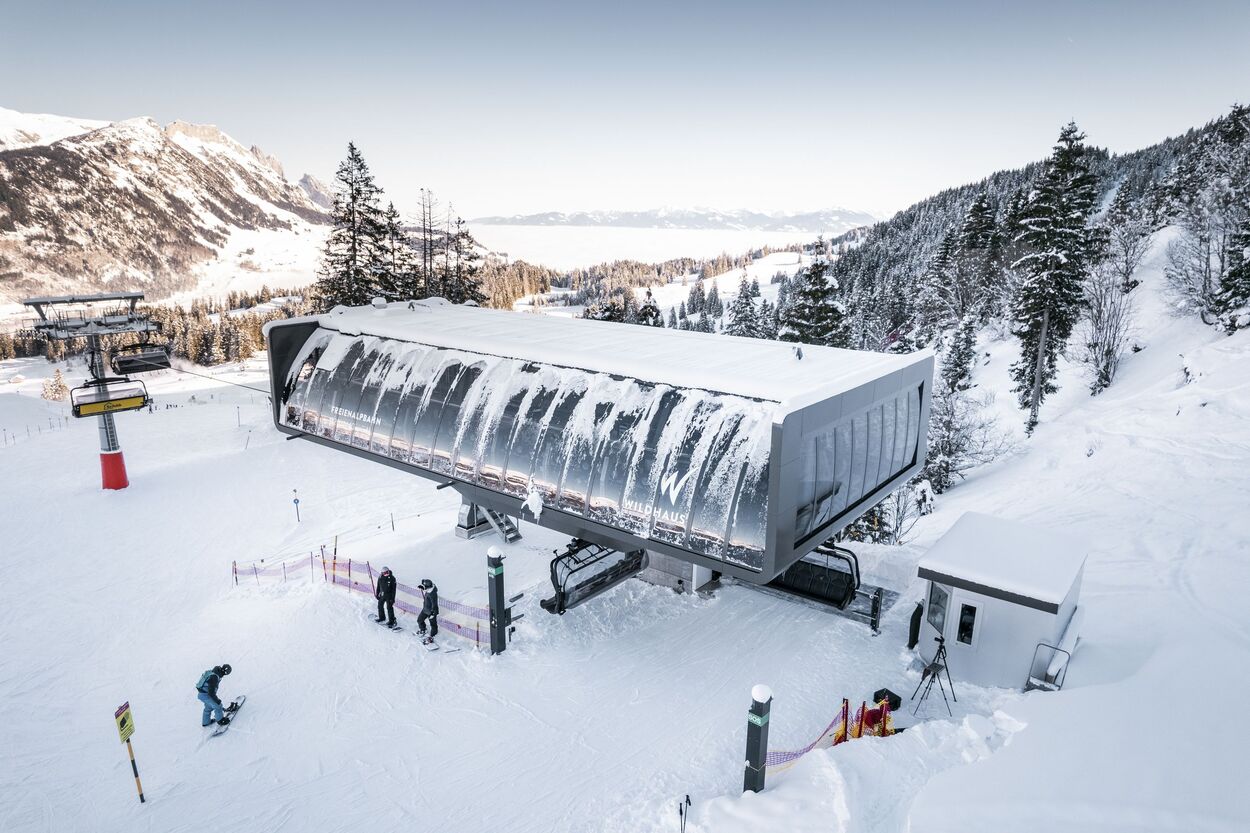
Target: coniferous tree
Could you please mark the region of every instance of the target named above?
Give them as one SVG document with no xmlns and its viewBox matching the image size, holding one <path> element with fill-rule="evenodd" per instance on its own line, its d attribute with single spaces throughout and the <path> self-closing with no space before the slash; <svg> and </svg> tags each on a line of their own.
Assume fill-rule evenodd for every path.
<svg viewBox="0 0 1250 833">
<path fill-rule="evenodd" d="M 714 280 L 711 287 L 707 292 L 704 311 L 711 319 L 714 323 L 719 321 L 724 316 L 724 307 L 720 298 L 717 284 Z"/>
<path fill-rule="evenodd" d="M 1038 421 L 1039 408 L 1045 396 L 1056 391 L 1055 378 L 1058 352 L 1066 343 L 1078 319 L 1084 276 L 1093 254 L 1094 238 L 1087 223 L 1097 201 L 1096 183 L 1086 161 L 1087 149 L 1075 122 L 1063 127 L 1052 155 L 1026 209 L 1018 239 L 1029 249 L 1016 263 L 1025 275 L 1012 308 L 1015 334 L 1021 341 L 1021 358 L 1010 369 L 1021 407 L 1029 410 L 1025 429 L 1031 433 Z"/>
<path fill-rule="evenodd" d="M 831 277 L 829 261 L 821 257 L 797 274 L 791 289 L 789 302 L 782 314 L 780 338 L 786 341 L 808 343 L 836 347 L 850 346 L 850 334 L 847 328 L 846 306 L 838 297 L 838 283 Z"/>
<path fill-rule="evenodd" d="M 58 367 L 54 372 L 53 376 L 44 380 L 42 387 L 42 398 L 49 401 L 62 401 L 69 395 L 69 389 L 64 380 L 61 370 Z"/>
<path fill-rule="evenodd" d="M 448 242 L 446 256 L 448 263 L 445 273 L 443 296 L 453 303 L 466 303 L 483 304 L 488 300 L 481 288 L 480 274 L 482 269 L 480 247 L 461 218 L 456 217 Z"/>
<path fill-rule="evenodd" d="M 779 323 L 777 309 L 766 300 L 762 300 L 759 307 L 760 338 L 771 340 L 778 339 Z"/>
<path fill-rule="evenodd" d="M 1231 333 L 1239 329 L 1250 327 L 1250 216 L 1246 216 L 1241 228 L 1232 237 L 1229 259 L 1230 265 L 1220 291 L 1216 295 L 1216 308 L 1221 316 L 1227 331 Z"/>
<path fill-rule="evenodd" d="M 759 316 L 759 312 L 755 305 L 749 284 L 745 276 L 741 280 L 737 296 L 731 304 L 729 310 L 729 320 L 724 330 L 726 334 L 744 337 L 758 338 L 762 336 Z"/>
<path fill-rule="evenodd" d="M 392 201 L 381 216 L 382 230 L 379 253 L 379 262 L 375 268 L 376 293 L 390 300 L 418 300 L 424 298 L 423 285 L 416 268 L 416 254 L 403 224 L 402 218 Z"/>
<path fill-rule="evenodd" d="M 667 327 L 675 330 L 678 326 L 678 321 L 675 309 L 674 308 L 670 308 L 667 320 Z"/>
<path fill-rule="evenodd" d="M 367 303 L 377 289 L 378 275 L 385 272 L 385 216 L 380 206 L 381 189 L 376 185 L 362 155 L 353 143 L 348 143 L 348 157 L 340 164 L 335 177 L 335 195 L 331 215 L 332 229 L 327 240 L 319 273 L 320 277 L 313 290 L 323 310 L 337 305 L 361 305 Z"/>
<path fill-rule="evenodd" d="M 971 385 L 970 378 L 975 351 L 977 319 L 972 313 L 964 317 L 954 334 L 943 358 L 940 373 L 942 379 L 949 390 L 967 390 Z"/>
</svg>

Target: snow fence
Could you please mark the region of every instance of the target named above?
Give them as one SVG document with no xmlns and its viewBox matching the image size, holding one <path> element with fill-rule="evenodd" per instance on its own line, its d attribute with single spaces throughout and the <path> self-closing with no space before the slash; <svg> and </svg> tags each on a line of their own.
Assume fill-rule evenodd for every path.
<svg viewBox="0 0 1250 833">
<path fill-rule="evenodd" d="M 236 586 L 251 579 L 259 586 L 265 583 L 316 582 L 319 577 L 324 583 L 375 597 L 376 579 L 380 572 L 371 567 L 370 563 L 341 558 L 322 547 L 320 553 L 315 552 L 278 562 L 256 561 L 249 563 L 232 562 L 232 579 Z M 474 642 L 475 647 L 490 646 L 489 609 L 440 597 L 438 621 L 440 632 L 447 631 Z M 395 610 L 415 615 L 421 612 L 425 597 L 423 589 L 396 582 Z"/>
<path fill-rule="evenodd" d="M 826 748 L 838 745 L 849 740 L 868 736 L 885 737 L 895 733 L 888 700 L 882 700 L 874 709 L 869 709 L 866 702 L 862 702 L 855 715 L 851 717 L 848 699 L 844 698 L 840 711 L 812 742 L 798 750 L 773 750 L 766 754 L 765 765 L 770 772 L 781 772 L 792 766 L 806 754 L 818 748 Z"/>
</svg>

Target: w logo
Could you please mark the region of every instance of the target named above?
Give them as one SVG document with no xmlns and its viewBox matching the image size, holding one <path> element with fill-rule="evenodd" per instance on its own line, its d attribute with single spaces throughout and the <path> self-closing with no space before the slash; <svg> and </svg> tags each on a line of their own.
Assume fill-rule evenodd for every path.
<svg viewBox="0 0 1250 833">
<path fill-rule="evenodd" d="M 674 471 L 661 478 L 660 487 L 661 494 L 667 495 L 669 500 L 670 504 L 676 506 L 681 491 L 690 476 L 692 472 L 688 471 L 684 476 L 678 477 L 678 472 Z"/>
</svg>

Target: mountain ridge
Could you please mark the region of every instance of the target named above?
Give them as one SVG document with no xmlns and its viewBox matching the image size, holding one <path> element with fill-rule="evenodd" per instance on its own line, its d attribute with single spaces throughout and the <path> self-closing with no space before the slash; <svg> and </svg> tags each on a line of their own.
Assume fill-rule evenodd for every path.
<svg viewBox="0 0 1250 833">
<path fill-rule="evenodd" d="M 815 211 L 788 213 L 783 212 L 771 213 L 745 209 L 723 210 L 700 208 L 659 208 L 639 211 L 624 211 L 606 210 L 566 212 L 542 212 L 522 215 L 478 217 L 470 221 L 482 225 L 514 225 L 683 229 L 736 230 L 829 233 L 839 234 L 877 222 L 877 218 L 866 212 L 842 208 L 832 208 Z"/>
</svg>

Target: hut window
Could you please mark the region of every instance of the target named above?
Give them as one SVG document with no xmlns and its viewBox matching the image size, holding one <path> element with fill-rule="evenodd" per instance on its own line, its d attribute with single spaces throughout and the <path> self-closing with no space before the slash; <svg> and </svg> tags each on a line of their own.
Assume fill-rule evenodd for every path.
<svg viewBox="0 0 1250 833">
<path fill-rule="evenodd" d="M 964 644 L 970 645 L 974 644 L 974 635 L 978 610 L 976 606 L 968 604 L 961 604 L 957 633 L 957 641 Z"/>
<path fill-rule="evenodd" d="M 927 612 L 927 620 L 940 634 L 944 633 L 945 623 L 950 594 L 946 589 L 937 584 L 932 584 Z"/>
</svg>

